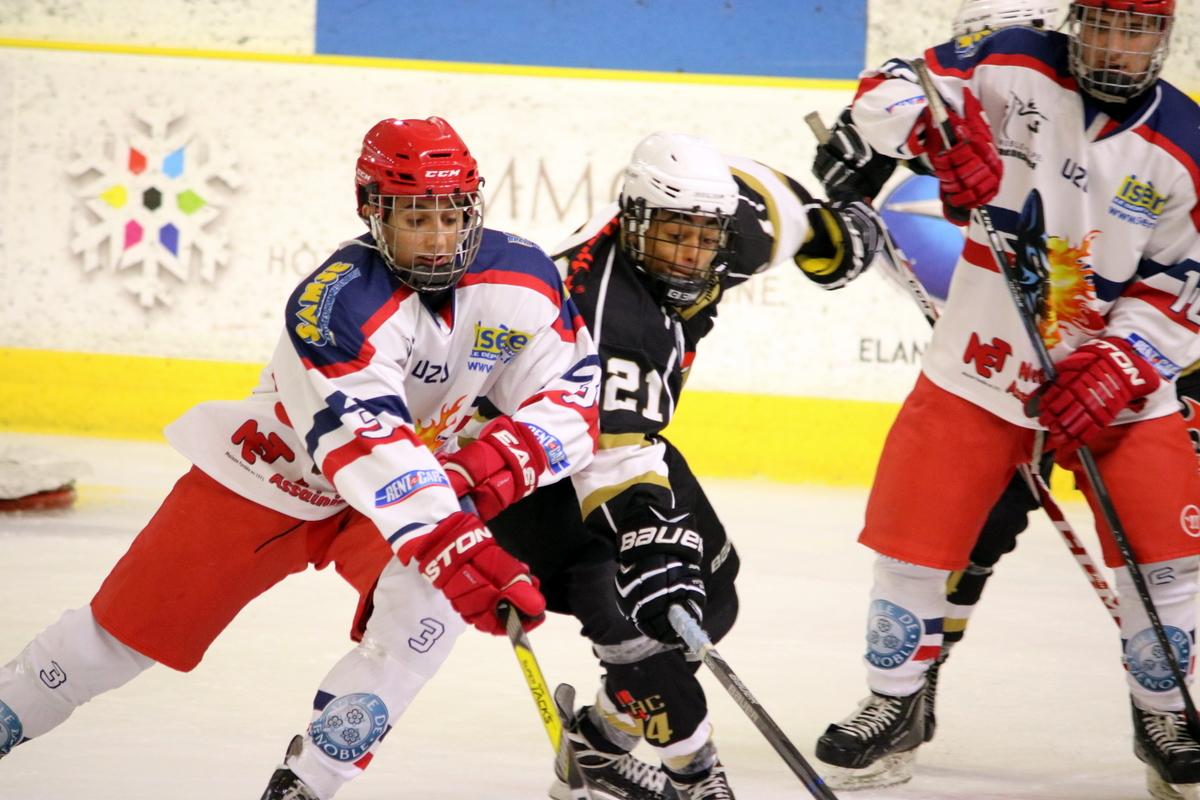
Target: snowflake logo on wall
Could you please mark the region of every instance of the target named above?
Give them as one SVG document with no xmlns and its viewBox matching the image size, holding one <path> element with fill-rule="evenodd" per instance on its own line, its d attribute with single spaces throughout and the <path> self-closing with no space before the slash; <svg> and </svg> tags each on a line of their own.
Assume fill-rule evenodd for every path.
<svg viewBox="0 0 1200 800">
<path fill-rule="evenodd" d="M 134 124 L 129 131 L 97 137 L 69 164 L 67 171 L 76 181 L 77 208 L 72 220 L 71 253 L 81 257 L 85 274 L 106 267 L 124 278 L 123 285 L 146 308 L 171 305 L 169 276 L 182 283 L 188 282 L 194 261 L 198 263 L 198 275 L 210 284 L 215 280 L 218 268 L 229 262 L 226 238 L 210 227 L 220 218 L 227 199 L 242 184 L 234 163 L 193 132 L 183 114 L 168 110 L 140 109 L 133 112 Z"/>
</svg>

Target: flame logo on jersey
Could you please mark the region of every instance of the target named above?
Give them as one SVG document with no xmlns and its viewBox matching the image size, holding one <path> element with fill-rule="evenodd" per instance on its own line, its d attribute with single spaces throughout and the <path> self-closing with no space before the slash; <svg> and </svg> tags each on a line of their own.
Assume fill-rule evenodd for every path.
<svg viewBox="0 0 1200 800">
<path fill-rule="evenodd" d="M 1079 246 L 1074 246 L 1067 240 L 1057 237 L 1048 237 L 1046 254 L 1049 265 L 1049 291 L 1046 318 L 1040 321 L 1041 334 L 1047 346 L 1052 348 L 1072 336 L 1095 337 L 1105 329 L 1105 321 L 1092 306 L 1095 296 L 1094 274 L 1090 263 L 1091 246 L 1099 231 L 1095 230 L 1086 235 Z"/>
<path fill-rule="evenodd" d="M 440 411 L 436 419 L 428 422 L 417 420 L 414 426 L 417 437 L 429 449 L 434 452 L 440 449 L 443 435 L 449 427 L 467 397 L 461 396 L 451 404 L 442 404 Z"/>
</svg>

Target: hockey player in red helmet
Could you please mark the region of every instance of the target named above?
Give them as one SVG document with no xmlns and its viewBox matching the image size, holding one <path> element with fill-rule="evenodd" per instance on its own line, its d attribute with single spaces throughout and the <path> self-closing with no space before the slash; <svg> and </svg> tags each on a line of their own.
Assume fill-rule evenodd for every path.
<svg viewBox="0 0 1200 800">
<path fill-rule="evenodd" d="M 1133 720 L 1133 755 L 1147 764 L 1153 793 L 1165 797 L 1169 783 L 1190 798 L 1200 793 L 1200 742 L 1184 720 L 1184 691 L 1167 668 L 1166 658 L 1076 452 L 1082 444 L 1091 448 L 1142 573 L 1170 577 L 1147 588 L 1187 682 L 1194 657 L 1195 604 L 1200 581 L 1200 547 L 1191 510 L 1200 504 L 1200 476 L 1175 389 L 1183 368 L 1200 360 L 1200 322 L 1191 308 L 1200 248 L 1197 220 L 1200 107 L 1158 76 L 1168 48 L 1175 7 L 1161 0 L 1081 0 L 1070 5 L 1068 34 L 1019 27 L 1001 30 L 964 49 L 949 41 L 924 53 L 937 88 L 951 108 L 954 145 L 942 142 L 909 65 L 898 59 L 864 76 L 850 118 L 869 150 L 886 159 L 929 158 L 945 202 L 966 212 L 985 205 L 1003 237 L 1015 238 L 1027 199 L 1035 189 L 1045 200 L 1044 239 L 1049 268 L 1047 310 L 1037 329 L 1057 366 L 1058 377 L 1047 383 L 994 260 L 983 224 L 963 213 L 966 239 L 918 381 L 888 435 L 867 507 L 860 541 L 877 552 L 864 661 L 870 694 L 851 715 L 829 726 L 816 745 L 818 759 L 853 772 L 865 772 L 916 749 L 928 736 L 924 708 L 931 668 L 944 650 L 947 578 L 967 565 L 981 525 L 1042 431 L 1059 464 L 1073 471 L 1098 520 L 1105 563 L 1112 568 L 1120 604 L 1121 645 Z M 1024 401 L 1037 393 L 1037 408 Z"/>
<path fill-rule="evenodd" d="M 1070 42 L 1070 68 L 1083 90 L 1100 100 L 1122 104 L 1142 93 L 1158 79 L 1169 50 L 1169 42 L 1174 20 L 1175 0 L 1076 0 L 1070 4 L 1069 22 Z"/>
<path fill-rule="evenodd" d="M 479 250 L 483 227 L 482 181 L 476 163 L 463 141 L 444 119 L 432 117 L 427 120 L 383 120 L 367 133 L 355 172 L 358 213 L 367 223 L 381 256 L 403 284 L 420 292 L 436 292 L 450 287 L 464 275 Z"/>
<path fill-rule="evenodd" d="M 343 244 L 291 294 L 284 312 L 285 328 L 259 387 L 244 401 L 202 403 L 167 428 L 168 439 L 193 463 L 87 606 L 66 613 L 0 670 L 0 756 L 54 728 L 91 697 L 122 685 L 156 662 L 186 672 L 198 665 L 209 645 L 246 604 L 289 574 L 332 563 L 361 595 L 353 632 L 361 641 L 319 683 L 307 732 L 294 738 L 283 764 L 271 775 L 263 800 L 327 800 L 366 767 L 384 737 L 469 625 L 498 636 L 506 632 L 496 613 L 501 602 L 517 610 L 529 629 L 542 619 L 546 604 L 528 567 L 497 545 L 484 520 L 540 486 L 568 477 L 593 457 L 599 383 L 596 351 L 550 259 L 535 245 L 510 234 L 484 229 L 476 162 L 448 122 L 435 118 L 381 121 L 366 134 L 356 172 L 356 203 L 371 232 Z M 478 512 L 462 510 L 460 496 L 472 499 Z"/>
</svg>

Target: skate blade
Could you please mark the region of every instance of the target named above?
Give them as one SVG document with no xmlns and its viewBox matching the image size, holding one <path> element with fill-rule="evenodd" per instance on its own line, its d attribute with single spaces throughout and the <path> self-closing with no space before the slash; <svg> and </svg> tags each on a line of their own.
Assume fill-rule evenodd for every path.
<svg viewBox="0 0 1200 800">
<path fill-rule="evenodd" d="M 903 752 L 886 755 L 867 767 L 860 769 L 850 769 L 825 766 L 823 775 L 825 782 L 831 789 L 847 791 L 888 787 L 905 783 L 911 780 L 915 763 L 916 749 Z"/>
<path fill-rule="evenodd" d="M 1147 766 L 1147 789 L 1151 797 L 1155 800 L 1200 800 L 1200 784 L 1169 784 L 1151 767 Z"/>
<path fill-rule="evenodd" d="M 603 791 L 594 787 L 572 790 L 566 782 L 555 779 L 548 789 L 548 796 L 553 800 L 588 800 L 590 791 L 590 800 L 624 800 L 620 797 Z"/>
</svg>

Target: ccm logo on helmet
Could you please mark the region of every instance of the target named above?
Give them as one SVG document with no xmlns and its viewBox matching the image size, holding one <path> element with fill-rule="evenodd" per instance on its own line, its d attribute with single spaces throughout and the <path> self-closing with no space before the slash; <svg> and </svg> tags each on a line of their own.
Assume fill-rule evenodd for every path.
<svg viewBox="0 0 1200 800">
<path fill-rule="evenodd" d="M 1145 384 L 1145 379 L 1141 378 L 1137 367 L 1127 353 L 1111 343 L 1101 340 L 1097 343 L 1107 350 L 1112 360 L 1129 378 L 1131 385 L 1138 386 Z"/>
<path fill-rule="evenodd" d="M 650 526 L 623 534 L 621 541 L 621 552 L 637 547 L 653 543 L 664 544 L 678 544 L 703 553 L 703 543 L 699 534 L 695 531 L 678 526 L 672 528 L 668 526 Z"/>
<path fill-rule="evenodd" d="M 426 170 L 425 175 L 426 178 L 441 178 L 454 177 L 461 174 L 461 169 L 447 169 L 445 170 Z"/>
<path fill-rule="evenodd" d="M 459 536 L 442 551 L 425 565 L 422 571 L 430 581 L 435 582 L 440 575 L 443 567 L 449 566 L 454 557 L 465 553 L 481 543 L 492 538 L 491 534 L 484 526 L 464 533 Z"/>
</svg>

